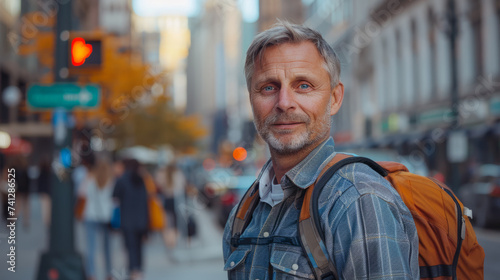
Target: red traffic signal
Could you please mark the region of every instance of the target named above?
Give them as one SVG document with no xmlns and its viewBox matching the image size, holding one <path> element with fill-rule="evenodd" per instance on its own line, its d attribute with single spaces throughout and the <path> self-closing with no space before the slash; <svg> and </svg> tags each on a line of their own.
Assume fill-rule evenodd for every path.
<svg viewBox="0 0 500 280">
<path fill-rule="evenodd" d="M 96 40 L 94 39 L 86 40 L 82 37 L 76 37 L 71 40 L 70 52 L 71 60 L 71 67 L 76 68 L 99 67 L 102 61 L 102 51 L 101 46 L 102 44 L 100 39 Z"/>
<path fill-rule="evenodd" d="M 85 60 L 92 54 L 93 48 L 91 44 L 86 44 L 85 40 L 80 37 L 74 38 L 71 44 L 71 55 L 72 65 L 75 66 L 80 66 L 85 63 Z"/>
</svg>

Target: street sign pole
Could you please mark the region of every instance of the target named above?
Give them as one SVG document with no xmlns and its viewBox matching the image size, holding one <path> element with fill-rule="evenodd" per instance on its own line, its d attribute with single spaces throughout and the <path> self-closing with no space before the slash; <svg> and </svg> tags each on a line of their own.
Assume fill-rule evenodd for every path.
<svg viewBox="0 0 500 280">
<path fill-rule="evenodd" d="M 75 251 L 74 240 L 74 217 L 73 213 L 74 197 L 74 191 L 71 179 L 71 132 L 69 117 L 65 109 L 58 109 L 53 112 L 54 138 L 54 145 L 51 182 L 51 199 L 52 203 L 49 245 L 49 251 L 42 254 L 37 277 L 38 280 L 84 280 L 85 276 L 81 255 Z M 68 46 L 69 31 L 71 30 L 72 0 L 58 1 L 57 21 L 55 31 L 55 61 L 54 74 L 56 82 L 67 82 L 68 72 L 67 68 L 69 55 Z"/>
<path fill-rule="evenodd" d="M 448 35 L 450 47 L 450 55 L 451 77 L 450 89 L 451 111 L 452 121 L 450 129 L 450 135 L 448 138 L 447 156 L 450 168 L 447 183 L 455 193 L 459 190 L 460 181 L 459 163 L 463 161 L 463 157 L 454 157 L 453 152 L 454 149 L 467 149 L 467 145 L 454 145 L 457 143 L 463 143 L 465 137 L 459 130 L 460 123 L 459 120 L 459 104 L 458 85 L 457 62 L 457 46 L 458 26 L 455 2 L 455 0 L 447 0 L 447 18 L 449 26 Z"/>
</svg>

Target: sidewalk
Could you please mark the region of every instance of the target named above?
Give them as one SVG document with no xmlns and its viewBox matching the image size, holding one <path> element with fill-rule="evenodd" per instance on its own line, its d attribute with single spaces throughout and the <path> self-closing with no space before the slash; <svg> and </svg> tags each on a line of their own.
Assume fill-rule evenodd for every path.
<svg viewBox="0 0 500 280">
<path fill-rule="evenodd" d="M 146 260 L 145 275 L 145 280 L 168 279 L 198 279 L 203 278 L 204 280 L 219 279 L 226 279 L 227 275 L 223 268 L 222 243 L 222 230 L 218 227 L 212 214 L 205 209 L 198 209 L 193 211 L 197 226 L 197 236 L 191 240 L 191 244 L 187 248 L 187 242 L 182 237 L 179 241 L 179 246 L 173 250 L 167 250 L 164 245 L 159 234 L 156 234 L 148 244 L 145 251 Z"/>
<path fill-rule="evenodd" d="M 223 270 L 222 249 L 222 231 L 217 225 L 211 212 L 204 209 L 198 209 L 193 211 L 197 224 L 197 236 L 192 239 L 191 246 L 188 248 L 184 239 L 180 238 L 178 247 L 172 250 L 166 249 L 159 233 L 152 234 L 145 245 L 144 252 L 145 280 L 170 279 L 197 279 L 201 278 L 205 280 L 226 279 L 226 274 Z M 9 247 L 7 243 L 8 231 L 2 220 L 0 231 L 0 280 L 36 280 L 37 272 L 41 254 L 48 249 L 48 232 L 41 220 L 40 202 L 37 195 L 33 195 L 30 200 L 31 217 L 29 230 L 22 227 L 22 217 L 17 221 L 16 234 L 16 273 L 8 271 L 7 256 Z M 113 277 L 117 280 L 127 280 L 127 262 L 125 250 L 122 238 L 119 233 L 113 233 L 111 239 L 113 259 Z M 75 223 L 75 248 L 83 257 L 86 252 L 84 230 L 82 223 Z M 100 249 L 96 257 L 96 266 L 98 279 L 104 279 L 104 260 Z M 103 242 L 98 239 L 98 247 Z"/>
</svg>

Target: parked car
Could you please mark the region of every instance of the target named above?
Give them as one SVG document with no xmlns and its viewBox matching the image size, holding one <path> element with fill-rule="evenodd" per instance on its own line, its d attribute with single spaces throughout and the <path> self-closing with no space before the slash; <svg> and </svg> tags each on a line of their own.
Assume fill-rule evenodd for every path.
<svg viewBox="0 0 500 280">
<path fill-rule="evenodd" d="M 205 180 L 201 191 L 206 201 L 208 207 L 211 208 L 215 207 L 219 202 L 220 198 L 226 191 L 230 186 L 232 182 L 234 176 L 234 172 L 229 168 L 225 168 L 217 167 L 213 169 L 205 172 Z"/>
<path fill-rule="evenodd" d="M 223 228 L 229 216 L 230 212 L 239 201 L 256 179 L 256 177 L 252 175 L 243 175 L 239 176 L 235 176 L 232 178 L 232 182 L 226 190 L 224 194 L 220 196 L 220 207 L 218 213 L 218 217 L 219 223 Z"/>
<path fill-rule="evenodd" d="M 480 227 L 488 227 L 500 224 L 500 165 L 488 164 L 479 166 L 476 175 L 472 182 L 462 186 L 459 191 L 460 198 L 464 205 L 473 210 L 473 222 Z"/>
</svg>

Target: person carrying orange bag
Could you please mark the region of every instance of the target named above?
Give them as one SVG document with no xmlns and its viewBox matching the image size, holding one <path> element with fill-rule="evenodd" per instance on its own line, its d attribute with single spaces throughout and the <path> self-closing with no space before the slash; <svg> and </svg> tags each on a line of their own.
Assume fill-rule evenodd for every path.
<svg viewBox="0 0 500 280">
<path fill-rule="evenodd" d="M 165 222 L 166 216 L 164 212 L 163 208 L 159 199 L 157 196 L 157 189 L 154 181 L 152 177 L 149 173 L 144 173 L 144 181 L 148 195 L 149 220 L 149 229 L 152 231 L 159 231 L 165 228 Z"/>
</svg>

